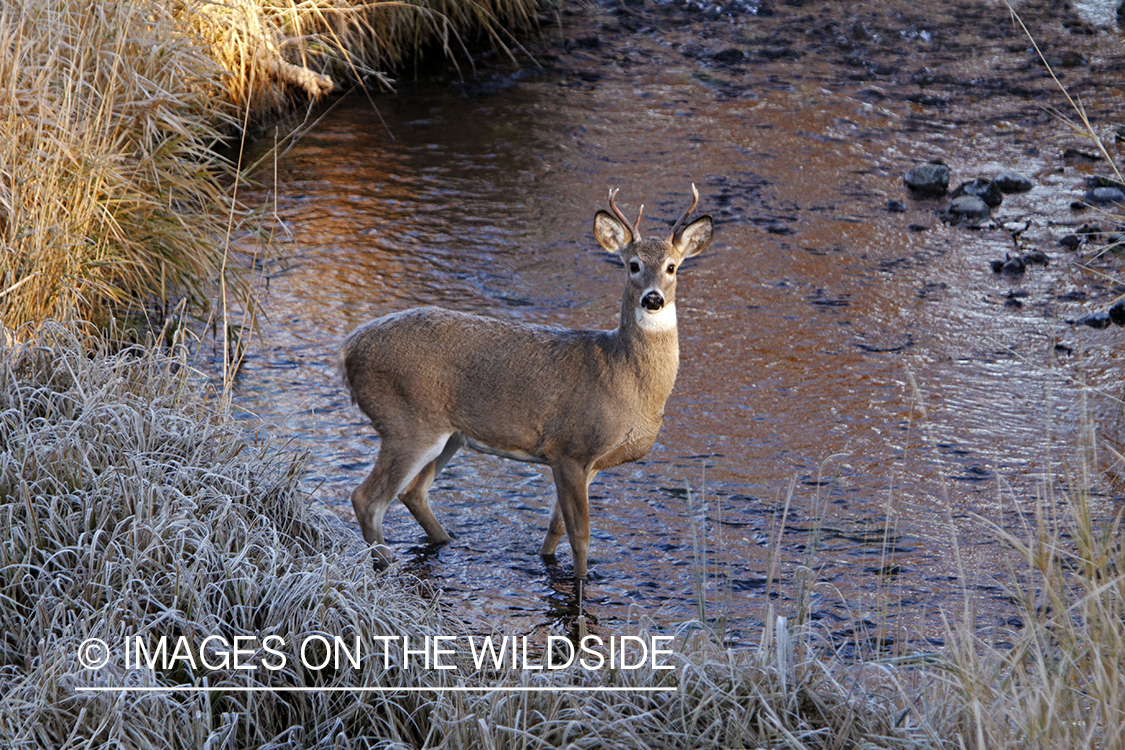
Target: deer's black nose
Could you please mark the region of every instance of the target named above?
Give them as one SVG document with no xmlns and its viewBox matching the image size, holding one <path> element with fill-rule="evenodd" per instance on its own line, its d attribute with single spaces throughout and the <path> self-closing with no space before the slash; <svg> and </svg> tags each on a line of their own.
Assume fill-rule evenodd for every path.
<svg viewBox="0 0 1125 750">
<path fill-rule="evenodd" d="M 662 309 L 665 303 L 663 296 L 658 291 L 650 291 L 642 297 L 641 304 L 646 310 L 655 311 Z"/>
</svg>

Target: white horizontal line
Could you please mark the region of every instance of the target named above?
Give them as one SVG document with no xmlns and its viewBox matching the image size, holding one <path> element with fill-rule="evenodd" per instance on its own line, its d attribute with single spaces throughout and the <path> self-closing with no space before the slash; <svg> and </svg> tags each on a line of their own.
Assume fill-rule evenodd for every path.
<svg viewBox="0 0 1125 750">
<path fill-rule="evenodd" d="M 552 686 L 544 687 L 522 686 L 501 686 L 490 687 L 459 686 L 439 687 L 409 686 L 396 687 L 388 686 L 364 687 L 297 687 L 237 686 L 215 687 L 177 686 L 157 687 L 79 686 L 74 689 L 79 692 L 184 692 L 188 693 L 231 692 L 360 692 L 383 693 L 408 692 L 493 692 L 497 691 L 526 692 L 678 692 L 679 687 L 615 687 Z"/>
</svg>

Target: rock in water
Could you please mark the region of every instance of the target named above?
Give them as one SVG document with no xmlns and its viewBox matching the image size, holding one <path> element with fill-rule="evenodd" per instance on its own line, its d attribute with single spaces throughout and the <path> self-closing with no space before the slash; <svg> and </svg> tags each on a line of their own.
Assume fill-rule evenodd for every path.
<svg viewBox="0 0 1125 750">
<path fill-rule="evenodd" d="M 1106 312 L 1098 312 L 1082 317 L 1073 323 L 1077 325 L 1079 324 L 1098 329 L 1104 329 L 1110 326 L 1112 322 L 1110 315 Z"/>
<path fill-rule="evenodd" d="M 1100 205 L 1104 205 L 1114 203 L 1125 203 L 1125 192 L 1118 188 L 1112 187 L 1096 187 L 1087 191 L 1085 195 L 1085 199 L 1088 203 Z"/>
<path fill-rule="evenodd" d="M 958 186 L 951 194 L 954 198 L 965 195 L 974 195 L 980 197 L 992 209 L 1002 204 L 1003 196 L 1001 190 L 992 181 L 982 178 L 976 178 Z"/>
<path fill-rule="evenodd" d="M 1005 172 L 995 177 L 992 181 L 995 186 L 1004 194 L 1029 192 L 1034 186 L 1032 180 L 1017 173 L 1011 172 Z"/>
<path fill-rule="evenodd" d="M 1119 326 L 1125 326 L 1125 301 L 1121 301 L 1111 307 L 1108 312 L 1110 318 L 1113 323 Z"/>
<path fill-rule="evenodd" d="M 1001 269 L 1003 273 L 1011 275 L 1018 275 L 1024 273 L 1025 269 L 1025 265 L 1021 258 L 1017 257 L 1011 258 L 1011 257 L 1006 260 Z"/>
<path fill-rule="evenodd" d="M 975 195 L 962 195 L 953 199 L 948 212 L 957 218 L 973 220 L 985 219 L 989 217 L 990 213 L 990 209 L 983 199 Z"/>
<path fill-rule="evenodd" d="M 904 177 L 904 183 L 911 192 L 919 196 L 940 196 L 947 193 L 950 176 L 950 169 L 942 163 L 926 163 L 911 168 Z"/>
</svg>

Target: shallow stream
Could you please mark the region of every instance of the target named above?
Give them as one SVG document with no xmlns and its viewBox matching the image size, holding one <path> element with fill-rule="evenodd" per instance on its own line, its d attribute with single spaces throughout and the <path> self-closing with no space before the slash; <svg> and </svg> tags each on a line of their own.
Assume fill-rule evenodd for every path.
<svg viewBox="0 0 1125 750">
<path fill-rule="evenodd" d="M 765 0 L 704 9 L 614 4 L 566 14 L 529 49 L 543 67 L 486 60 L 467 82 L 443 73 L 402 81 L 396 94 L 346 96 L 258 178 L 262 185 L 246 202 L 271 202 L 284 224 L 280 255 L 268 265 L 262 342 L 252 348 L 236 386 L 236 407 L 262 429 L 311 451 L 309 491 L 359 538 L 348 496 L 370 469 L 379 442 L 334 372 L 339 342 L 348 331 L 373 317 L 423 304 L 568 327 L 613 328 L 625 271 L 592 238 L 592 218 L 614 186 L 626 215 L 645 203 L 645 229 L 661 233 L 687 204 L 692 181 L 717 223 L 715 244 L 683 268 L 678 294 L 682 363 L 657 445 L 645 460 L 606 471 L 593 483 L 590 612 L 612 631 L 644 615 L 667 627 L 698 616 L 697 575 L 704 577 L 707 618 L 723 617 L 734 640 L 749 639 L 770 603 L 783 615 L 807 595 L 813 616 L 838 637 L 878 625 L 887 639 L 941 637 L 940 608 L 959 613 L 966 590 L 979 608 L 978 628 L 1015 627 L 1005 594 L 1004 551 L 987 522 L 1018 532 L 1040 500 L 1051 505 L 1081 465 L 1076 449 L 1090 413 L 1106 441 L 1119 437 L 1123 329 L 1074 326 L 1068 321 L 1109 308 L 1125 284 L 1125 261 L 1093 242 L 1071 253 L 1058 240 L 1084 223 L 1114 222 L 1073 208 L 1089 175 L 1110 173 L 1108 165 L 1084 158 L 1097 150 L 1043 109 L 1066 104 L 1001 3 L 957 1 L 864 3 Z M 537 555 L 555 491 L 547 470 L 462 452 L 436 481 L 430 501 L 455 542 L 435 550 L 400 503 L 388 513 L 385 530 L 406 570 L 434 583 L 454 608 L 515 632 L 555 626 L 568 601 L 565 570 L 550 570 Z M 1112 20 L 1114 3 L 1089 0 L 1072 11 L 1055 2 L 1017 4 L 1065 84 L 1081 97 L 1114 158 L 1123 155 L 1113 129 L 1123 124 L 1123 34 Z M 934 214 L 949 200 L 912 198 L 901 180 L 909 167 L 936 157 L 951 167 L 954 183 L 1013 170 L 1035 180 L 1031 192 L 1006 196 L 986 228 L 951 226 Z M 1018 276 L 992 273 L 990 261 L 1018 251 L 1011 232 L 1027 223 L 1018 241 L 1046 252 L 1052 261 Z M 1099 514 L 1112 515 L 1124 493 L 1105 450 L 1092 483 Z"/>
</svg>

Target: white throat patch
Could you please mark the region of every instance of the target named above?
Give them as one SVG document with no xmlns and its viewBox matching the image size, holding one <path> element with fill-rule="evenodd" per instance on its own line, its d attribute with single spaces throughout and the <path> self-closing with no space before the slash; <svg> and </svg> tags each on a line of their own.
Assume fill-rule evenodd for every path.
<svg viewBox="0 0 1125 750">
<path fill-rule="evenodd" d="M 650 332 L 664 332 L 676 328 L 677 322 L 675 304 L 671 303 L 656 311 L 649 311 L 639 306 L 634 308 L 636 322 L 641 329 Z"/>
</svg>

